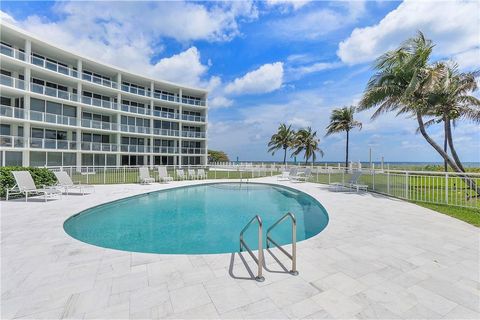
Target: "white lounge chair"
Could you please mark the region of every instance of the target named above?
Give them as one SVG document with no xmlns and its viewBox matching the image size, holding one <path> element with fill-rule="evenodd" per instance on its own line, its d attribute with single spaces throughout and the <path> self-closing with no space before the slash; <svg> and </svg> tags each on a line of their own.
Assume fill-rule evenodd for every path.
<svg viewBox="0 0 480 320">
<path fill-rule="evenodd" d="M 148 184 L 156 181 L 155 180 L 155 179 L 151 177 L 150 176 L 149 169 L 146 167 L 140 167 L 139 170 L 139 175 L 140 183 L 143 184 Z"/>
<path fill-rule="evenodd" d="M 161 166 L 159 167 L 158 168 L 159 182 L 165 182 L 167 183 L 173 180 L 173 178 L 169 175 L 168 174 L 166 167 L 162 166 Z"/>
<path fill-rule="evenodd" d="M 7 188 L 6 200 L 9 200 L 10 195 L 17 194 L 25 194 L 25 200 L 27 203 L 29 194 L 43 194 L 46 203 L 48 198 L 61 197 L 61 191 L 54 187 L 50 187 L 42 186 L 44 187 L 38 190 L 29 171 L 12 171 L 16 184 L 13 188 L 9 189 Z"/>
<path fill-rule="evenodd" d="M 290 176 L 291 177 L 297 174 L 298 168 L 294 167 L 293 167 L 288 171 L 283 171 L 281 175 L 277 177 L 277 180 L 282 181 L 290 180 Z"/>
<path fill-rule="evenodd" d="M 64 171 L 59 171 L 54 173 L 58 181 L 57 186 L 64 189 L 66 194 L 68 195 L 70 190 L 74 189 L 79 190 L 82 195 L 85 195 L 85 191 L 89 189 L 90 189 L 91 192 L 94 192 L 94 186 L 91 185 L 75 184 L 74 183 L 69 175 Z"/>
<path fill-rule="evenodd" d="M 297 174 L 291 176 L 290 179 L 293 182 L 305 182 L 310 178 L 311 174 L 311 168 L 306 168 L 305 170 L 297 172 Z"/>
<path fill-rule="evenodd" d="M 189 179 L 193 179 L 193 180 L 197 179 L 197 175 L 194 169 L 188 169 L 187 171 Z"/>
<path fill-rule="evenodd" d="M 197 178 L 200 179 L 206 179 L 207 175 L 206 177 L 206 173 L 204 169 L 197 169 Z"/>
<path fill-rule="evenodd" d="M 331 186 L 336 190 L 338 191 L 338 190 L 343 188 L 352 189 L 356 189 L 358 193 L 359 190 L 363 190 L 367 191 L 368 187 L 368 185 L 358 184 L 358 181 L 363 172 L 359 171 L 355 171 L 350 178 L 347 183 L 338 182 L 334 182 L 329 184 Z"/>
<path fill-rule="evenodd" d="M 179 180 L 186 180 L 187 178 L 185 174 L 183 169 L 177 169 L 176 171 L 176 175 Z"/>
</svg>

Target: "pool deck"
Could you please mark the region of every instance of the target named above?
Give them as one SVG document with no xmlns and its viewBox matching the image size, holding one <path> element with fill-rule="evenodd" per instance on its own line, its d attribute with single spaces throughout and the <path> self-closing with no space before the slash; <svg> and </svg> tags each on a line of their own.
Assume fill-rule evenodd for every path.
<svg viewBox="0 0 480 320">
<path fill-rule="evenodd" d="M 89 207 L 127 196 L 200 182 L 176 182 L 168 184 L 96 186 L 96 193 L 87 196 L 71 195 L 45 203 L 39 200 L 26 203 L 19 200 L 1 203 L 1 318 L 116 318 L 226 318 L 342 318 L 419 318 L 478 319 L 480 300 L 479 229 L 458 220 L 406 202 L 371 193 L 333 192 L 327 186 L 310 183 L 279 182 L 274 178 L 261 178 L 254 181 L 277 183 L 297 188 L 317 198 L 329 212 L 329 225 L 320 234 L 297 245 L 299 276 L 286 274 L 274 256 L 288 269 L 289 263 L 278 250 L 265 254 L 267 270 L 264 283 L 253 281 L 242 257 L 255 273 L 255 264 L 247 254 L 185 255 L 166 255 L 133 253 L 95 247 L 73 239 L 63 231 L 62 224 L 71 215 Z"/>
</svg>

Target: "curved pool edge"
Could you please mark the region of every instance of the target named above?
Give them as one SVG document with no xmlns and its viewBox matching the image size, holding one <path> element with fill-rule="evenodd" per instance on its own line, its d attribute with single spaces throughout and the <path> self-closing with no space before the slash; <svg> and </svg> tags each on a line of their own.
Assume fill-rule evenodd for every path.
<svg viewBox="0 0 480 320">
<path fill-rule="evenodd" d="M 310 240 L 316 239 L 329 226 L 330 218 L 329 212 L 316 196 L 312 194 L 307 190 L 303 190 L 294 186 L 288 186 L 276 181 L 250 181 L 246 182 L 227 180 L 208 180 L 206 181 L 191 181 L 192 183 L 181 185 L 173 185 L 159 184 L 165 188 L 151 190 L 128 196 L 99 203 L 72 214 L 65 219 L 62 224 L 62 229 L 65 235 L 86 245 L 108 250 L 113 250 L 121 252 L 126 252 L 138 254 L 174 255 L 179 256 L 191 256 L 214 255 L 219 255 L 232 254 L 236 252 L 191 253 L 159 253 L 125 250 L 121 249 L 101 246 L 79 239 L 69 234 L 65 229 L 65 224 L 70 220 L 93 209 L 102 207 L 129 200 L 135 198 L 143 197 L 153 193 L 159 193 L 171 190 L 200 186 L 220 184 L 236 184 L 241 183 L 250 184 L 265 185 L 275 187 L 279 187 L 303 193 L 319 206 L 325 215 L 326 222 L 324 227 L 316 234 L 308 238 L 297 241 L 297 245 L 304 243 Z"/>
</svg>

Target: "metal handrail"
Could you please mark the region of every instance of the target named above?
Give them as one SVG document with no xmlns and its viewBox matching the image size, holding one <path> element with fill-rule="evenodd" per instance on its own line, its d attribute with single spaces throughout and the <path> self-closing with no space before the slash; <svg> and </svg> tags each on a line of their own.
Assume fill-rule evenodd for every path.
<svg viewBox="0 0 480 320">
<path fill-rule="evenodd" d="M 267 229 L 266 239 L 267 249 L 270 247 L 269 242 L 273 243 L 273 244 L 289 258 L 292 260 L 292 268 L 289 273 L 293 275 L 298 275 L 298 271 L 296 269 L 296 218 L 292 213 L 288 212 L 274 223 L 271 227 Z M 292 222 L 292 254 L 289 253 L 271 238 L 269 234 L 274 228 L 287 218 L 290 218 Z"/>
<path fill-rule="evenodd" d="M 262 282 L 266 279 L 262 275 L 263 263 L 264 265 L 263 244 L 262 238 L 263 230 L 263 223 L 259 215 L 256 215 L 247 223 L 240 233 L 240 251 L 241 253 L 244 247 L 258 265 L 258 270 L 256 280 Z M 244 233 L 250 226 L 254 221 L 258 221 L 258 259 L 254 254 L 245 242 L 243 238 Z"/>
</svg>

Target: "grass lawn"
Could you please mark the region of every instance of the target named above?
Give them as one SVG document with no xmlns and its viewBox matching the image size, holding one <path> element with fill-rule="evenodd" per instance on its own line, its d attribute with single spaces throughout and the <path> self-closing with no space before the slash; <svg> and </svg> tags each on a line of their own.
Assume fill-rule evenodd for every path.
<svg viewBox="0 0 480 320">
<path fill-rule="evenodd" d="M 480 228 L 480 209 L 468 208 L 457 207 L 445 205 L 434 204 L 418 202 L 412 202 L 418 205 L 450 216 L 458 219 L 473 225 Z"/>
</svg>

